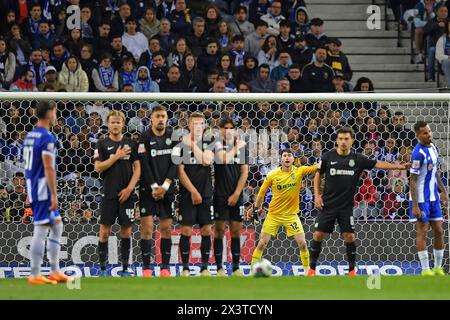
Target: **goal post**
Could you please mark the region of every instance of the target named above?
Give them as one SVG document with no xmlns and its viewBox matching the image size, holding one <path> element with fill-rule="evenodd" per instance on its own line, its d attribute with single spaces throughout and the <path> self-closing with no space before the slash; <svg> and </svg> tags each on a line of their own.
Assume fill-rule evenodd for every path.
<svg viewBox="0 0 450 320">
<path fill-rule="evenodd" d="M 411 130 L 415 122 L 423 120 L 429 123 L 434 135 L 434 142 L 440 150 L 443 179 L 448 188 L 450 149 L 450 94 L 418 93 L 331 93 L 324 94 L 256 93 L 96 93 L 38 92 L 0 92 L 0 184 L 4 189 L 0 191 L 0 277 L 20 277 L 29 275 L 29 247 L 33 227 L 22 179 L 23 161 L 20 145 L 25 133 L 32 128 L 35 120 L 33 108 L 37 101 L 50 100 L 57 104 L 58 122 L 54 131 L 58 138 L 58 188 L 61 212 L 65 223 L 62 243 L 61 260 L 62 266 L 78 275 L 93 276 L 98 271 L 97 242 L 101 180 L 93 169 L 93 155 L 96 142 L 106 134 L 105 119 L 109 110 L 122 110 L 127 118 L 127 134 L 136 139 L 149 126 L 148 115 L 152 107 L 158 103 L 167 107 L 170 125 L 174 130 L 186 128 L 189 112 L 204 112 L 209 129 L 213 130 L 224 116 L 231 117 L 237 124 L 241 138 L 247 140 L 249 151 L 249 178 L 243 194 L 247 213 L 266 174 L 278 165 L 279 151 L 287 146 L 294 150 L 298 164 L 309 164 L 320 159 L 321 154 L 334 147 L 335 129 L 340 125 L 350 125 L 356 132 L 354 149 L 371 158 L 389 161 L 409 161 L 414 142 L 414 134 Z M 358 264 L 362 274 L 419 274 L 420 268 L 415 247 L 415 225 L 408 221 L 408 176 L 405 172 L 372 170 L 362 178 L 355 200 L 354 214 L 358 243 Z M 273 263 L 278 275 L 298 275 L 303 273 L 296 245 L 281 228 L 279 235 L 271 241 L 263 255 Z M 339 235 L 336 231 L 325 243 L 318 272 L 324 275 L 344 274 L 346 265 L 345 249 Z M 312 179 L 306 179 L 301 192 L 300 213 L 308 242 L 312 237 L 317 212 L 314 208 Z M 262 227 L 245 220 L 241 240 L 241 269 L 248 275 L 252 252 Z M 139 244 L 139 220 L 133 225 L 132 253 L 129 260 L 137 275 L 142 274 Z M 117 274 L 119 258 L 117 226 L 113 227 L 114 232 L 109 241 L 109 263 L 113 266 L 112 275 Z M 192 274 L 200 271 L 200 232 L 194 228 L 191 250 Z M 172 274 L 179 273 L 178 239 L 180 235 L 179 224 L 174 223 L 171 269 Z M 447 273 L 450 265 L 449 254 L 449 209 L 447 205 L 444 215 L 445 241 L 446 245 L 444 266 Z M 159 248 L 160 232 L 155 232 L 153 244 L 153 259 L 155 274 L 159 273 L 158 263 L 161 259 Z M 230 235 L 227 231 L 224 241 L 224 259 L 231 270 Z M 210 265 L 211 273 L 215 272 L 214 257 L 211 251 Z M 174 204 L 174 211 L 178 210 L 177 199 Z M 264 204 L 270 200 L 270 191 Z M 428 250 L 432 253 L 430 240 Z"/>
</svg>

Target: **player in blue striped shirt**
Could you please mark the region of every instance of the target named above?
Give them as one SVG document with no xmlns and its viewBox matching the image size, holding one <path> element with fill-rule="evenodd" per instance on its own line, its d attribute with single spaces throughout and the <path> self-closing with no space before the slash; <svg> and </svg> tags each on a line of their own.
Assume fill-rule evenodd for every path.
<svg viewBox="0 0 450 320">
<path fill-rule="evenodd" d="M 63 274 L 59 269 L 60 241 L 63 229 L 61 218 L 57 208 L 58 202 L 56 184 L 56 147 L 57 141 L 55 137 L 49 130 L 56 122 L 56 105 L 48 102 L 41 102 L 37 105 L 36 114 L 38 121 L 35 128 L 27 134 L 23 144 L 23 155 L 25 167 L 25 174 L 27 194 L 33 212 L 34 222 L 34 230 L 30 248 L 31 260 L 31 274 L 28 280 L 28 284 L 56 284 L 60 282 L 72 281 L 74 279 Z M 40 274 L 40 268 L 43 261 L 46 239 L 47 241 L 47 254 L 49 259 L 51 270 L 50 277 L 46 278 Z"/>
<path fill-rule="evenodd" d="M 441 178 L 441 174 L 438 168 L 439 160 L 439 154 L 437 149 L 432 142 L 432 132 L 427 123 L 423 121 L 419 121 L 413 126 L 418 140 L 411 157 L 410 178 L 410 217 L 412 222 L 416 222 L 416 243 L 418 254 L 422 269 L 422 275 L 428 276 L 437 275 L 444 275 L 442 264 L 444 252 L 444 243 L 441 202 L 448 203 L 448 195 Z M 433 243 L 434 247 L 434 269 L 430 270 L 427 246 L 427 234 L 430 224 L 434 237 Z"/>
</svg>

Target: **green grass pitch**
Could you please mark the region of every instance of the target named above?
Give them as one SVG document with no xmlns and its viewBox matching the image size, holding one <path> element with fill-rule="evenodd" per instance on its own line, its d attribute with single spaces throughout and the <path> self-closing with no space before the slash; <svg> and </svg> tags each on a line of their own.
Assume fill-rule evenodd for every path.
<svg viewBox="0 0 450 320">
<path fill-rule="evenodd" d="M 353 278 L 343 276 L 325 277 L 318 277 L 312 278 L 287 276 L 285 277 L 257 278 L 250 277 L 206 278 L 202 277 L 180 278 L 81 278 L 81 289 L 69 290 L 65 284 L 31 286 L 26 283 L 26 279 L 0 279 L 0 299 L 133 299 L 191 299 L 195 300 L 212 299 L 253 299 L 257 300 L 326 299 L 428 299 L 437 300 L 450 300 L 450 276 L 440 277 L 401 276 L 380 277 L 380 289 L 367 289 L 367 276 L 360 276 Z"/>
</svg>

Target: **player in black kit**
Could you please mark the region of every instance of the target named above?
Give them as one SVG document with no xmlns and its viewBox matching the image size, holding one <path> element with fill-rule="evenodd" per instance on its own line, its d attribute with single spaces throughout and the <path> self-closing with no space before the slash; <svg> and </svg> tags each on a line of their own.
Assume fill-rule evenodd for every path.
<svg viewBox="0 0 450 320">
<path fill-rule="evenodd" d="M 159 219 L 159 229 L 161 233 L 160 249 L 162 258 L 160 277 L 170 277 L 171 275 L 168 269 L 172 244 L 171 238 L 172 224 L 174 212 L 175 190 L 173 183 L 177 173 L 177 167 L 171 160 L 171 155 L 174 144 L 172 140 L 172 130 L 167 129 L 168 114 L 165 107 L 158 105 L 153 107 L 151 117 L 151 126 L 141 137 L 138 150 L 139 157 L 141 161 L 142 175 L 140 186 L 141 237 L 140 244 L 142 254 L 143 266 L 143 277 L 151 277 L 150 263 L 151 245 L 150 241 L 154 226 L 153 216 L 156 215 Z"/>
<path fill-rule="evenodd" d="M 314 276 L 317 262 L 321 251 L 322 241 L 326 234 L 333 233 L 337 219 L 346 247 L 347 257 L 349 264 L 349 275 L 353 276 L 357 275 L 357 271 L 355 267 L 356 255 L 356 249 L 354 228 L 353 209 L 354 199 L 361 173 L 365 170 L 370 170 L 374 168 L 386 170 L 407 170 L 410 165 L 406 163 L 394 164 L 383 161 L 369 159 L 360 153 L 356 153 L 351 150 L 354 140 L 354 132 L 351 128 L 343 127 L 337 131 L 337 148 L 326 153 L 322 157 L 320 171 L 316 173 L 314 180 L 314 189 L 315 207 L 320 210 L 314 226 L 315 228 L 310 248 L 310 268 L 307 275 Z M 325 185 L 322 197 L 320 193 L 320 184 L 322 175 L 325 175 Z"/>
<path fill-rule="evenodd" d="M 215 220 L 214 252 L 217 268 L 217 276 L 226 276 L 227 274 L 223 267 L 223 240 L 227 221 L 229 222 L 231 237 L 231 249 L 233 269 L 233 276 L 242 276 L 239 266 L 240 258 L 240 235 L 243 225 L 244 211 L 244 207 L 242 191 L 245 186 L 248 176 L 248 165 L 246 149 L 244 140 L 238 140 L 236 127 L 232 119 L 227 118 L 222 120 L 219 126 L 221 139 L 218 139 L 215 143 L 214 179 L 215 183 L 213 202 L 214 202 Z"/>
<path fill-rule="evenodd" d="M 137 144 L 129 138 L 124 137 L 122 133 L 125 125 L 125 115 L 119 111 L 111 111 L 107 117 L 107 121 L 109 136 L 103 140 L 98 141 L 94 155 L 95 167 L 95 171 L 100 173 L 103 183 L 103 195 L 100 206 L 101 217 L 99 221 L 100 225 L 99 236 L 98 251 L 101 269 L 100 276 L 107 276 L 106 265 L 108 253 L 108 239 L 111 232 L 111 227 L 115 222 L 117 217 L 120 226 L 122 270 L 121 276 L 130 276 L 128 269 L 128 262 L 130 254 L 132 225 L 135 218 L 135 206 L 136 200 L 134 192 L 134 188 L 139 180 L 141 169 L 137 151 Z"/>
<path fill-rule="evenodd" d="M 205 127 L 205 116 L 201 113 L 195 112 L 190 115 L 188 125 L 190 133 L 182 138 L 182 147 L 174 147 L 174 155 L 181 156 L 182 162 L 178 168 L 178 173 L 180 182 L 179 201 L 179 221 L 181 225 L 181 235 L 179 245 L 183 266 L 182 276 L 189 276 L 190 239 L 192 232 L 192 226 L 199 223 L 201 236 L 201 257 L 202 263 L 201 276 L 210 276 L 207 266 L 211 248 L 211 228 L 214 216 L 212 198 L 213 194 L 211 170 L 211 165 L 214 159 L 214 154 L 210 149 L 208 142 L 203 140 L 203 135 Z"/>
</svg>

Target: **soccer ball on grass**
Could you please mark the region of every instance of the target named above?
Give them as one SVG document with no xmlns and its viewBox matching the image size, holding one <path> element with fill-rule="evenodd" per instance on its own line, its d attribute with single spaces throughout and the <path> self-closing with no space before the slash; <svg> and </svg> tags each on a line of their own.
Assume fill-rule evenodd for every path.
<svg viewBox="0 0 450 320">
<path fill-rule="evenodd" d="M 266 259 L 262 259 L 257 261 L 253 264 L 252 269 L 252 274 L 256 277 L 269 277 L 272 275 L 273 267 L 270 261 Z"/>
</svg>

